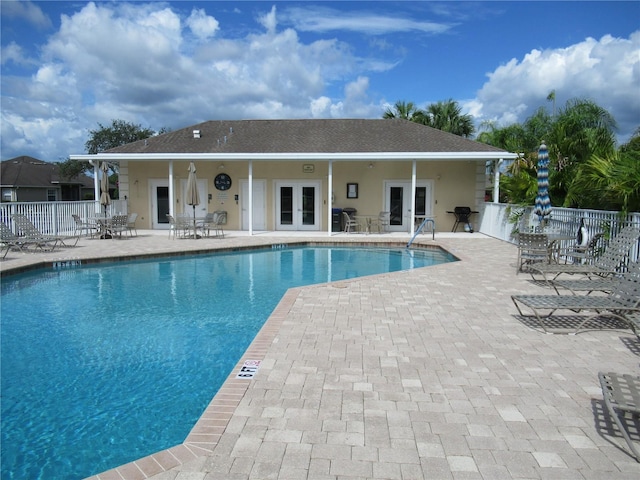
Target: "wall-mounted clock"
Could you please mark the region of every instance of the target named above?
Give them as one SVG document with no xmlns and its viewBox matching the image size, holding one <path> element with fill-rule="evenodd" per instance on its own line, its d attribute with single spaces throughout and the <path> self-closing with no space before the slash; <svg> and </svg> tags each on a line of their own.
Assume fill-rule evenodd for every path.
<svg viewBox="0 0 640 480">
<path fill-rule="evenodd" d="M 214 181 L 214 185 L 216 189 L 224 191 L 230 189 L 232 182 L 231 177 L 227 174 L 223 173 L 219 173 L 215 178 Z"/>
</svg>

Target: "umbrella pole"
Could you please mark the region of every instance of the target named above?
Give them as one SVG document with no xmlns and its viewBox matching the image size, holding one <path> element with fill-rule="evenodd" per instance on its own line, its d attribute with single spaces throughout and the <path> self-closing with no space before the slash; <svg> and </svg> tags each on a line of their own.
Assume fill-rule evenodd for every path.
<svg viewBox="0 0 640 480">
<path fill-rule="evenodd" d="M 194 239 L 197 239 L 198 237 L 196 227 L 196 220 L 195 205 L 193 205 L 193 221 L 194 235 Z"/>
</svg>

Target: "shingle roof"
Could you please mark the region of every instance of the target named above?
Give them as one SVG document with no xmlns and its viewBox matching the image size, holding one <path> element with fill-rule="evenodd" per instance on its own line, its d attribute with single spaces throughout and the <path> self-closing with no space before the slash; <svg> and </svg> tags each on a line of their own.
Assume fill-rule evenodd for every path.
<svg viewBox="0 0 640 480">
<path fill-rule="evenodd" d="M 376 153 L 405 152 L 505 152 L 500 149 L 413 122 L 396 119 L 332 119 L 312 120 L 265 120 L 209 121 L 111 149 L 105 153 L 252 153 L 353 153 L 370 152 Z M 200 138 L 194 138 L 194 130 L 200 130 Z"/>
<path fill-rule="evenodd" d="M 61 179 L 58 165 L 53 163 L 47 162 L 28 156 L 15 157 L 15 158 L 0 162 L 0 182 L 3 186 L 22 187 L 49 187 L 60 184 L 71 185 L 81 185 L 87 187 L 92 187 L 93 183 L 92 179 L 85 175 L 80 175 L 71 179 Z"/>
</svg>

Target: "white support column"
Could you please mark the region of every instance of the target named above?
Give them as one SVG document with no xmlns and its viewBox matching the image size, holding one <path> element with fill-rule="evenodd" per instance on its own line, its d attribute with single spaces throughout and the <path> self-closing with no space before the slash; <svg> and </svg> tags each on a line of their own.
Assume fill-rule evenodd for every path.
<svg viewBox="0 0 640 480">
<path fill-rule="evenodd" d="M 248 165 L 248 213 L 249 231 L 249 235 L 252 236 L 253 234 L 253 164 L 252 160 L 249 160 Z"/>
<path fill-rule="evenodd" d="M 333 189 L 332 184 L 332 164 L 333 164 L 332 160 L 329 160 L 328 165 L 327 190 L 327 195 L 328 203 L 327 201 L 328 209 L 327 221 L 328 227 L 328 236 L 332 236 L 332 228 L 333 216 L 332 212 L 333 206 L 333 197 L 332 193 Z"/>
<path fill-rule="evenodd" d="M 168 185 L 169 201 L 170 215 L 175 216 L 175 208 L 174 204 L 175 200 L 174 183 L 174 164 L 172 159 L 169 163 L 169 187 Z"/>
<path fill-rule="evenodd" d="M 500 171 L 500 167 L 502 164 L 504 160 L 500 159 L 496 161 L 496 163 L 494 173 L 494 178 L 493 199 L 493 203 L 499 203 L 499 185 Z"/>
<path fill-rule="evenodd" d="M 100 209 L 99 205 L 100 197 L 99 174 L 99 162 L 96 160 L 92 160 L 91 162 L 94 168 L 94 197 L 96 204 L 97 213 L 100 213 Z"/>
<path fill-rule="evenodd" d="M 411 193 L 410 216 L 410 237 L 413 237 L 415 230 L 415 203 L 417 176 L 417 164 L 416 160 L 413 160 L 412 165 Z"/>
</svg>

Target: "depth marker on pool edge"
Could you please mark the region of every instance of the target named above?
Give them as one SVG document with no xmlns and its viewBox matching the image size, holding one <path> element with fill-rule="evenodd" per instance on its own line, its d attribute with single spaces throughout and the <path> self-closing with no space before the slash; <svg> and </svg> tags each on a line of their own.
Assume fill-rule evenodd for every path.
<svg viewBox="0 0 640 480">
<path fill-rule="evenodd" d="M 259 360 L 246 360 L 237 375 L 235 379 L 252 379 L 258 371 L 261 361 Z"/>
</svg>

